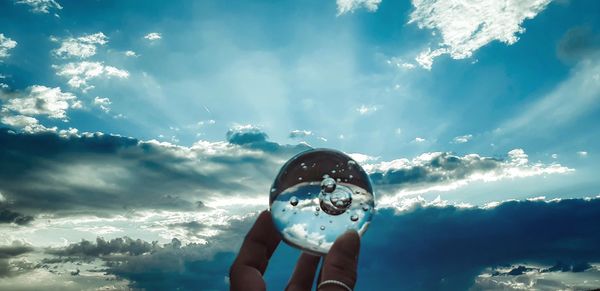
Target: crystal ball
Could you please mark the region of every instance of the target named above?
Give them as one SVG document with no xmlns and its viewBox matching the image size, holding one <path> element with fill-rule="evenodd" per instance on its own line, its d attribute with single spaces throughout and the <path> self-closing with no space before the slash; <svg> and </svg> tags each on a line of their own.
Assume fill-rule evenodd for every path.
<svg viewBox="0 0 600 291">
<path fill-rule="evenodd" d="M 311 149 L 295 156 L 285 163 L 279 172 L 271 188 L 270 195 L 270 210 L 275 226 L 286 243 L 309 253 L 317 255 L 323 255 L 327 254 L 335 239 L 349 229 L 356 230 L 360 236 L 364 234 L 370 223 L 374 214 L 374 195 L 371 183 L 367 174 L 361 166 L 349 156 L 339 151 L 328 149 Z"/>
</svg>

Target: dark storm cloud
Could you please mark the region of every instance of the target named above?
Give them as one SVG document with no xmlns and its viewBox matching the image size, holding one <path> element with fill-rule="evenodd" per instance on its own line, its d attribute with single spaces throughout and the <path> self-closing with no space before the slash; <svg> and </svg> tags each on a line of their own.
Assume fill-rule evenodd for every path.
<svg viewBox="0 0 600 291">
<path fill-rule="evenodd" d="M 576 27 L 567 31 L 563 37 L 562 37 L 557 46 L 557 54 L 562 61 L 573 63 L 597 53 L 600 52 L 600 34 L 596 33 L 589 27 Z"/>
<path fill-rule="evenodd" d="M 371 286 L 381 290 L 387 286 L 404 286 L 406 290 L 465 290 L 473 284 L 475 277 L 486 267 L 510 264 L 527 261 L 548 265 L 561 261 L 570 264 L 600 261 L 600 226 L 597 222 L 600 218 L 600 199 L 589 200 L 572 199 L 558 202 L 531 201 L 507 202 L 490 209 L 443 207 L 417 208 L 409 212 L 396 215 L 390 210 L 381 211 L 374 221 L 363 241 L 360 276 L 368 277 L 368 282 L 387 282 L 385 286 Z"/>
<path fill-rule="evenodd" d="M 33 248 L 29 246 L 17 243 L 9 246 L 0 246 L 0 259 L 5 259 L 17 256 L 33 251 Z"/>
<path fill-rule="evenodd" d="M 3 221 L 10 219 L 23 223 L 27 221 L 28 217 L 14 218 L 16 212 L 33 213 L 40 212 L 109 214 L 127 209 L 163 209 L 196 210 L 198 202 L 209 196 L 234 194 L 249 195 L 265 192 L 281 163 L 296 153 L 309 147 L 280 145 L 266 140 L 266 134 L 259 132 L 240 132 L 230 131 L 228 135 L 229 143 L 199 143 L 189 147 L 182 147 L 151 141 L 146 142 L 131 138 L 103 134 L 61 135 L 51 132 L 31 134 L 14 132 L 7 129 L 0 129 L 0 190 L 14 212 L 6 212 Z M 263 181 L 250 184 L 242 182 L 242 178 Z"/>
<path fill-rule="evenodd" d="M 34 249 L 30 246 L 24 244 L 16 241 L 10 245 L 4 246 L 0 246 L 0 278 L 12 275 L 14 273 L 13 268 L 15 264 L 19 265 L 19 262 L 11 263 L 9 259 L 10 259 L 32 252 Z"/>
<path fill-rule="evenodd" d="M 93 257 L 99 257 L 114 254 L 139 255 L 150 252 L 158 247 L 155 242 L 151 243 L 138 239 L 132 239 L 128 237 L 118 238 L 108 240 L 98 237 L 95 242 L 84 240 L 78 243 L 72 244 L 62 249 L 51 249 L 47 251 L 47 253 L 60 256 L 66 256 L 70 257 L 74 256 Z"/>
<path fill-rule="evenodd" d="M 184 246 L 176 237 L 170 243 L 162 245 L 128 238 L 127 237 L 115 239 L 109 241 L 99 238 L 95 242 L 86 240 L 61 248 L 47 250 L 47 254 L 58 256 L 44 259 L 45 264 L 58 264 L 67 262 L 88 261 L 94 257 L 103 260 L 105 265 L 103 271 L 121 278 L 128 279 L 133 287 L 148 290 L 221 290 L 227 288 L 225 277 L 228 273 L 228 269 L 243 238 L 255 219 L 257 215 L 251 215 L 232 221 L 228 224 L 219 228 L 220 233 L 216 237 L 212 237 L 207 244 L 189 244 Z M 202 223 L 189 224 L 193 230 Z"/>
<path fill-rule="evenodd" d="M 418 207 L 396 215 L 392 210 L 380 211 L 362 240 L 359 264 L 357 290 L 462 290 L 466 290 L 476 283 L 476 277 L 489 267 L 515 265 L 505 276 L 517 276 L 531 267 L 519 267 L 520 262 L 529 262 L 551 267 L 539 269 L 539 273 L 566 271 L 571 273 L 590 269 L 588 262 L 600 262 L 600 224 L 600 200 L 571 199 L 553 202 L 535 201 L 519 201 L 505 202 L 494 208 Z M 231 225 L 207 244 L 192 244 L 183 246 L 173 243 L 158 247 L 146 254 L 125 256 L 119 263 L 107 260 L 107 272 L 132 281 L 133 286 L 150 290 L 169 289 L 227 289 L 226 277 L 228 270 L 243 237 L 255 217 L 250 217 Z M 269 265 L 266 276 L 269 288 L 277 291 L 283 289 L 293 268 L 297 252 L 281 244 Z M 564 262 L 562 267 L 556 262 Z"/>
<path fill-rule="evenodd" d="M 0 224 L 5 223 L 14 223 L 18 225 L 26 225 L 30 223 L 34 218 L 31 216 L 9 210 L 10 209 L 4 209 L 2 208 L 2 204 L 0 202 Z"/>
</svg>

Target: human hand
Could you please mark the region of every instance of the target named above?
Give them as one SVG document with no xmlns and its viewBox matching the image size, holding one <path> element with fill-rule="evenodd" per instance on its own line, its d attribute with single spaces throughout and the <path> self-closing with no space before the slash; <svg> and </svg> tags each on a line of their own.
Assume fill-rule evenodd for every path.
<svg viewBox="0 0 600 291">
<path fill-rule="evenodd" d="M 270 258 L 281 240 L 280 236 L 274 226 L 271 216 L 268 211 L 262 211 L 255 223 L 246 236 L 238 254 L 230 269 L 230 290 L 234 291 L 241 290 L 247 291 L 266 290 L 266 285 L 262 277 L 267 267 Z M 358 257 L 360 246 L 360 239 L 356 231 L 348 231 L 336 240 L 324 260 L 317 285 L 319 291 L 346 291 L 353 289 L 356 281 Z M 299 258 L 293 273 L 285 290 L 291 291 L 311 290 L 316 270 L 319 263 L 320 257 L 302 253 Z M 336 281 L 346 285 L 349 289 L 331 281 Z"/>
</svg>

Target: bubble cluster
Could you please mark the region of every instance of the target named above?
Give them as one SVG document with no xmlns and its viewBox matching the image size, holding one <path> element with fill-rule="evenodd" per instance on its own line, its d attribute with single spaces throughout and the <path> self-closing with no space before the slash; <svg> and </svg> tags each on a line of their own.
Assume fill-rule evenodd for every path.
<svg viewBox="0 0 600 291">
<path fill-rule="evenodd" d="M 371 184 L 367 174 L 357 163 L 348 156 L 338 151 L 325 149 L 314 149 L 299 154 L 291 159 L 282 167 L 273 184 L 270 196 L 270 207 L 273 220 L 284 241 L 293 246 L 313 254 L 322 255 L 326 254 L 337 237 L 349 229 L 354 229 L 361 235 L 366 231 L 374 213 L 374 196 Z"/>
</svg>

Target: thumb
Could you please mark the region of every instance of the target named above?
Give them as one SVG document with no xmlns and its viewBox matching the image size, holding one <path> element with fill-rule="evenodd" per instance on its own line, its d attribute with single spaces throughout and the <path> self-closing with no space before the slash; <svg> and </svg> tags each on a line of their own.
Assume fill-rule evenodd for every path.
<svg viewBox="0 0 600 291">
<path fill-rule="evenodd" d="M 321 276 L 321 282 L 328 280 L 334 280 L 342 282 L 352 289 L 354 288 L 357 276 L 357 271 L 358 256 L 360 248 L 360 239 L 356 231 L 351 230 L 346 232 L 341 236 L 337 238 L 324 260 Z M 320 288 L 319 291 L 338 290 L 347 290 L 340 286 L 332 284 L 327 284 Z"/>
</svg>

